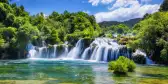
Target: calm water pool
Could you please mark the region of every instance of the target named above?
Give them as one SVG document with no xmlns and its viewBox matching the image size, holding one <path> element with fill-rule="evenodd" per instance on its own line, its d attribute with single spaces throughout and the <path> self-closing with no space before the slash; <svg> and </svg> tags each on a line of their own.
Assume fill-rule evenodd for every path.
<svg viewBox="0 0 168 84">
<path fill-rule="evenodd" d="M 28 60 L 12 60 L 0 61 L 0 84 L 168 84 L 168 67 L 162 66 L 146 66 L 138 65 L 135 72 L 131 73 L 130 74 L 129 72 L 127 76 L 121 76 L 115 75 L 107 69 L 108 67 L 107 63 L 98 63 L 85 61 L 79 60 L 32 60 L 26 59 Z"/>
</svg>

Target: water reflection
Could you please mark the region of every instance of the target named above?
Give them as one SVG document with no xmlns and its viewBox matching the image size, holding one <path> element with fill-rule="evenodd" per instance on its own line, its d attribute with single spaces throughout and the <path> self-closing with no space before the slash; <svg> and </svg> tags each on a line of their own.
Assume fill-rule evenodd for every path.
<svg viewBox="0 0 168 84">
<path fill-rule="evenodd" d="M 66 83 L 85 84 L 142 84 L 140 83 L 149 84 L 153 84 L 154 79 L 156 83 L 160 81 L 163 84 L 168 82 L 168 67 L 154 66 L 138 66 L 135 72 L 131 73 L 130 74 L 129 72 L 127 76 L 118 75 L 114 75 L 112 72 L 108 71 L 108 68 L 106 63 L 98 63 L 83 61 L 79 60 L 75 61 L 71 60 L 71 61 L 56 60 L 58 61 L 51 60 L 19 60 L 15 61 L 4 61 L 0 62 L 0 83 L 4 82 L 15 82 L 12 84 L 17 84 L 19 83 L 21 84 L 26 83 L 33 84 L 34 82 L 38 84 L 53 84 Z M 6 84 L 10 84 L 12 83 L 4 83 Z"/>
</svg>

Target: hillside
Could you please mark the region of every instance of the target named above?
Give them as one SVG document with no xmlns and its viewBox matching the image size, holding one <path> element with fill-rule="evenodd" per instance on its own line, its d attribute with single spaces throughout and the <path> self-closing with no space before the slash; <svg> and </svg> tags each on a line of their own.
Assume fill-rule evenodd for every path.
<svg viewBox="0 0 168 84">
<path fill-rule="evenodd" d="M 128 27 L 132 27 L 137 23 L 141 21 L 141 18 L 135 18 L 137 19 L 133 19 L 126 21 L 122 22 L 112 21 L 106 21 L 99 23 L 99 24 L 101 28 L 108 27 L 112 25 L 116 25 L 123 24 L 127 25 Z"/>
</svg>

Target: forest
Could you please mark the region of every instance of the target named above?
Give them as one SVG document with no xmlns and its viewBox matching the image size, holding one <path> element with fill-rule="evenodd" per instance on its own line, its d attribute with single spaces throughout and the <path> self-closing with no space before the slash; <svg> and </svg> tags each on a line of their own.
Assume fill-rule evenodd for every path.
<svg viewBox="0 0 168 84">
<path fill-rule="evenodd" d="M 74 45 L 78 40 L 82 38 L 93 39 L 97 37 L 107 37 L 117 39 L 121 44 L 125 44 L 126 45 L 134 51 L 136 49 L 141 49 L 145 51 L 151 59 L 157 63 L 166 64 L 168 63 L 168 11 L 168 0 L 164 0 L 164 1 L 159 10 L 159 11 L 153 14 L 146 14 L 140 21 L 138 20 L 136 24 L 132 27 L 129 26 L 125 24 L 116 24 L 109 26 L 105 27 L 100 24 L 97 23 L 95 18 L 94 15 L 90 15 L 81 11 L 82 12 L 79 12 L 71 13 L 65 10 L 64 13 L 61 14 L 55 11 L 52 12 L 49 16 L 45 16 L 42 12 L 35 15 L 30 15 L 29 12 L 25 11 L 24 6 L 18 6 L 14 3 L 10 3 L 10 1 L 6 0 L 0 0 L 0 53 L 1 59 L 15 59 L 26 58 L 26 56 L 27 52 L 26 47 L 28 43 L 31 43 L 36 46 L 42 46 L 42 42 L 45 42 L 47 45 L 62 44 L 68 41 L 70 44 Z M 116 36 L 116 38 L 114 34 L 118 35 Z"/>
<path fill-rule="evenodd" d="M 43 13 L 40 13 L 36 15 L 31 16 L 28 12 L 26 12 L 23 6 L 18 6 L 14 3 L 15 4 L 11 4 L 6 0 L 1 0 L 0 3 L 0 51 L 0 55 L 2 59 L 9 59 L 26 58 L 26 46 L 28 43 L 32 43 L 39 46 L 43 43 L 41 42 L 44 41 L 48 44 L 61 44 L 67 41 L 71 42 L 72 43 L 76 43 L 78 39 L 83 38 L 93 38 L 97 37 L 101 34 L 101 30 L 98 24 L 96 23 L 95 18 L 93 15 L 89 15 L 83 12 L 71 13 L 65 10 L 63 14 L 59 14 L 59 13 L 54 11 L 50 16 L 45 17 Z"/>
</svg>

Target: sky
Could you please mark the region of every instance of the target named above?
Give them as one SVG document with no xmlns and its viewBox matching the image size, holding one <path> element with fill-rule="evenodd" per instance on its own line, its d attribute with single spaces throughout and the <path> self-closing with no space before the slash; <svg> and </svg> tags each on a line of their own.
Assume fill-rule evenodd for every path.
<svg viewBox="0 0 168 84">
<path fill-rule="evenodd" d="M 16 3 L 18 6 L 23 5 L 28 12 L 32 15 L 42 12 L 46 15 L 48 15 L 52 13 L 54 11 L 61 13 L 62 13 L 66 10 L 70 12 L 75 12 L 82 11 L 87 13 L 90 15 L 94 15 L 96 19 L 97 22 L 108 21 L 125 21 L 136 18 L 141 18 L 147 13 L 151 14 L 158 11 L 163 0 L 12 0 L 12 3 Z"/>
</svg>

